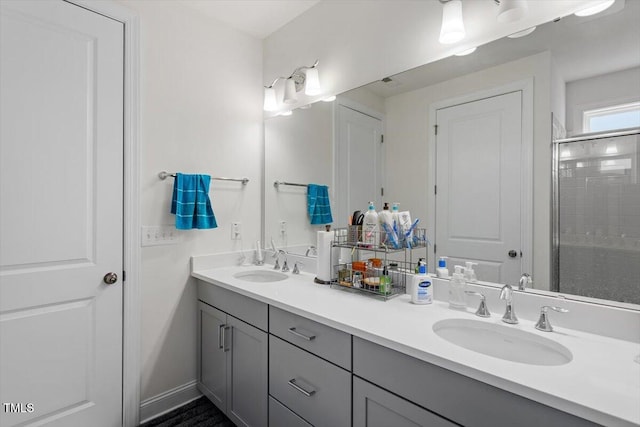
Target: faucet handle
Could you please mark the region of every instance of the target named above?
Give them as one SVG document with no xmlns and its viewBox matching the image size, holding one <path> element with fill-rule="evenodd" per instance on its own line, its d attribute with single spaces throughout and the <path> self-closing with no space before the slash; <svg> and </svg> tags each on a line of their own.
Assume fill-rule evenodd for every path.
<svg viewBox="0 0 640 427">
<path fill-rule="evenodd" d="M 300 272 L 299 267 L 298 269 L 298 264 L 302 265 L 301 266 L 305 264 L 296 262 L 295 264 L 294 262 L 294 267 L 292 271 L 292 274 L 299 274 Z"/>
<path fill-rule="evenodd" d="M 486 318 L 490 317 L 490 313 L 486 305 L 486 300 L 485 295 L 479 292 L 471 291 L 465 291 L 466 294 L 469 295 L 479 296 L 481 300 L 478 308 L 475 313 L 477 316 Z"/>
<path fill-rule="evenodd" d="M 276 270 L 280 269 L 279 260 L 280 259 L 276 258 L 276 261 L 275 261 L 273 269 Z"/>
<path fill-rule="evenodd" d="M 530 275 L 526 273 L 523 273 L 519 280 L 518 287 L 519 291 L 524 291 L 527 287 L 531 287 L 533 283 L 532 279 Z"/>
<path fill-rule="evenodd" d="M 564 308 L 553 306 L 542 306 L 539 319 L 535 326 L 536 329 L 546 332 L 550 332 L 554 330 L 553 329 L 548 319 L 548 308 L 553 310 L 562 313 L 566 313 L 570 311 Z"/>
</svg>

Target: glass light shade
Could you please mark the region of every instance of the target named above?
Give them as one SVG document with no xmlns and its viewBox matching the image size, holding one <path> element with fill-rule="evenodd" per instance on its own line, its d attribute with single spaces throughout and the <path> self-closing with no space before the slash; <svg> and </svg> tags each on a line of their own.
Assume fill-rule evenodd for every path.
<svg viewBox="0 0 640 427">
<path fill-rule="evenodd" d="M 263 109 L 266 111 L 274 111 L 278 108 L 275 90 L 275 88 L 271 87 L 265 87 L 264 98 L 264 105 Z"/>
<path fill-rule="evenodd" d="M 451 0 L 443 4 L 443 12 L 442 25 L 439 40 L 441 44 L 451 44 L 462 40 L 466 34 L 463 21 L 462 10 L 462 4 L 461 0 Z"/>
<path fill-rule="evenodd" d="M 528 8 L 526 0 L 500 0 L 500 3 L 498 11 L 497 21 L 500 23 L 506 23 L 513 22 L 517 21 L 521 19 L 527 14 Z"/>
<path fill-rule="evenodd" d="M 286 104 L 291 104 L 296 102 L 297 100 L 297 95 L 294 81 L 292 78 L 288 78 L 285 82 L 285 89 L 283 102 Z"/>
<path fill-rule="evenodd" d="M 590 6 L 575 13 L 576 16 L 581 16 L 581 17 L 593 15 L 601 12 L 605 10 L 611 6 L 616 0 L 595 0 L 590 2 Z"/>
<path fill-rule="evenodd" d="M 282 116 L 290 116 L 292 115 L 292 111 L 291 110 L 287 110 L 282 112 L 279 114 Z"/>
<path fill-rule="evenodd" d="M 317 68 L 311 68 L 306 70 L 305 90 L 305 94 L 310 96 L 319 95 L 322 91 L 319 80 L 319 77 Z"/>
</svg>

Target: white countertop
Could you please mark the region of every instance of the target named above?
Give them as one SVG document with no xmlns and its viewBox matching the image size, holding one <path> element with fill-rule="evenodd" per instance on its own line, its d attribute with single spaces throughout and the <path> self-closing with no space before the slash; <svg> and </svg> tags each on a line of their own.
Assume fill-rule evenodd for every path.
<svg viewBox="0 0 640 427">
<path fill-rule="evenodd" d="M 536 331 L 533 322 L 521 319 L 519 324 L 509 326 L 552 339 L 570 349 L 574 359 L 567 364 L 558 366 L 542 366 L 525 364 L 503 360 L 462 348 L 441 338 L 431 328 L 436 321 L 452 318 L 472 319 L 504 325 L 500 315 L 493 313 L 491 318 L 483 319 L 474 315 L 471 309 L 464 312 L 449 309 L 446 302 L 436 301 L 430 305 L 412 305 L 407 294 L 385 301 L 313 283 L 312 274 L 302 273 L 279 282 L 259 283 L 243 281 L 232 277 L 236 272 L 254 269 L 272 270 L 267 267 L 236 266 L 195 271 L 191 274 L 197 278 L 316 321 L 384 346 L 577 416 L 608 426 L 640 426 L 640 364 L 633 361 L 640 353 L 640 344 L 558 327 L 551 333 Z"/>
</svg>

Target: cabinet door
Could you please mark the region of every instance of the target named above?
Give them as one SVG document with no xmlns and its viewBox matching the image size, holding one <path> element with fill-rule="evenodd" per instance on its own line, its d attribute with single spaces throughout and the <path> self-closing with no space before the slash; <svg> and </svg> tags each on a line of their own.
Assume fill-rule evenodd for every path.
<svg viewBox="0 0 640 427">
<path fill-rule="evenodd" d="M 426 410 L 359 378 L 354 376 L 353 383 L 353 427 L 415 427 L 419 426 L 440 427 L 452 427 L 457 425 Z"/>
<path fill-rule="evenodd" d="M 267 334 L 252 326 L 231 316 L 228 316 L 228 325 L 231 326 L 230 333 L 228 337 L 231 349 L 228 357 L 227 373 L 228 389 L 227 416 L 238 426 L 250 426 L 254 427 L 267 426 L 268 416 L 267 408 L 268 404 L 268 341 Z"/>
<path fill-rule="evenodd" d="M 221 411 L 226 411 L 227 398 L 226 359 L 229 342 L 224 333 L 229 334 L 229 330 L 225 330 L 227 316 L 223 312 L 199 301 L 198 320 L 198 340 L 199 344 L 198 355 L 198 365 L 199 369 L 198 380 L 198 387 Z"/>
</svg>

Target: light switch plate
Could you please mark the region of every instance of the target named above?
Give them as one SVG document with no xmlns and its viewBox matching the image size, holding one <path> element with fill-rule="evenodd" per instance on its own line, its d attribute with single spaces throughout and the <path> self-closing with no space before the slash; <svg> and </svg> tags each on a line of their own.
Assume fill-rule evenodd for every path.
<svg viewBox="0 0 640 427">
<path fill-rule="evenodd" d="M 142 226 L 141 246 L 155 246 L 160 245 L 175 244 L 180 241 L 180 234 L 176 228 L 172 226 Z"/>
</svg>

